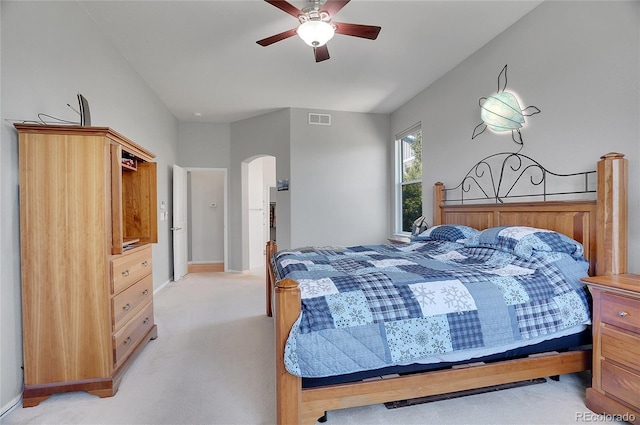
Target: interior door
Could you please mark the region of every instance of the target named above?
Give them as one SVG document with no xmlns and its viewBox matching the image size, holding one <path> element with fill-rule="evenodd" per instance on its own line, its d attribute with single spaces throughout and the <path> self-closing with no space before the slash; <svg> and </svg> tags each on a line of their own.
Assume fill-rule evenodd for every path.
<svg viewBox="0 0 640 425">
<path fill-rule="evenodd" d="M 187 248 L 188 244 L 187 223 L 187 171 L 184 169 L 174 164 L 173 167 L 173 211 L 172 215 L 173 221 L 172 231 L 173 237 L 173 256 L 174 282 L 179 280 L 188 272 L 188 253 Z"/>
</svg>

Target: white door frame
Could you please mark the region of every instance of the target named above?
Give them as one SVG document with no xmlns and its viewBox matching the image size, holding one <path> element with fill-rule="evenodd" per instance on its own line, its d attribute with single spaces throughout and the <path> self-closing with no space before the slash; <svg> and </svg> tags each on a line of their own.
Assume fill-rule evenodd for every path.
<svg viewBox="0 0 640 425">
<path fill-rule="evenodd" d="M 251 263 L 250 252 L 251 245 L 250 241 L 249 210 L 249 169 L 250 163 L 258 159 L 265 158 L 272 158 L 276 161 L 275 166 L 277 168 L 277 157 L 269 154 L 261 154 L 246 158 L 241 163 L 241 194 L 242 248 L 241 247 L 243 269 L 250 271 L 252 266 L 259 267 Z M 266 219 L 263 215 L 263 220 L 266 220 L 267 229 L 263 232 L 264 244 L 262 244 L 263 258 L 263 263 L 261 267 L 264 267 L 264 261 L 266 261 L 264 255 L 266 241 L 269 240 L 268 233 L 268 220 L 269 206 L 267 202 L 266 206 L 263 203 L 263 214 L 267 214 Z M 268 200 L 268 190 L 265 188 L 266 184 L 262 178 L 259 183 L 262 196 L 267 191 L 267 197 L 263 201 Z M 275 180 L 273 183 L 275 187 Z"/>
<path fill-rule="evenodd" d="M 184 168 L 187 172 L 210 171 L 223 172 L 224 201 L 223 216 L 224 227 L 223 232 L 223 250 L 224 272 L 228 272 L 228 203 L 228 168 L 188 167 Z M 189 204 L 187 207 L 189 208 Z"/>
<path fill-rule="evenodd" d="M 172 215 L 172 225 L 171 229 L 172 233 L 173 259 L 173 280 L 178 281 L 188 273 L 188 250 L 187 245 L 188 241 L 187 226 L 188 205 L 187 198 L 187 170 L 175 164 L 173 164 L 172 171 L 173 190 Z"/>
</svg>

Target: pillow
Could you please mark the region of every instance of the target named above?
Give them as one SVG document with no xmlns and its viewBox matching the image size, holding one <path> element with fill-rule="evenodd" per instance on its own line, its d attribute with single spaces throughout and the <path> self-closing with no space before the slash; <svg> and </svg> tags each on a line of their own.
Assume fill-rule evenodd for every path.
<svg viewBox="0 0 640 425">
<path fill-rule="evenodd" d="M 440 225 L 429 228 L 412 239 L 413 241 L 436 240 L 457 242 L 457 241 L 466 239 L 480 233 L 478 230 L 464 225 Z"/>
<path fill-rule="evenodd" d="M 554 231 L 523 226 L 501 226 L 487 229 L 470 238 L 465 242 L 465 246 L 470 247 L 488 247 L 498 249 L 525 258 L 530 258 L 534 252 L 553 252 L 569 254 L 576 258 L 582 256 L 583 252 L 583 248 L 581 244 L 563 234 Z"/>
</svg>

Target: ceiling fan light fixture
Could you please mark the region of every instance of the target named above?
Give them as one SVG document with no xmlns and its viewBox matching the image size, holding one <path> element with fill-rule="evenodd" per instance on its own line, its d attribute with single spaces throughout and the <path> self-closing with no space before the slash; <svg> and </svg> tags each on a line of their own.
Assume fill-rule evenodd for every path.
<svg viewBox="0 0 640 425">
<path fill-rule="evenodd" d="M 297 33 L 305 43 L 312 47 L 319 47 L 325 45 L 328 41 L 332 39 L 335 34 L 335 28 L 330 24 L 322 20 L 308 20 L 300 25 L 297 30 Z"/>
</svg>

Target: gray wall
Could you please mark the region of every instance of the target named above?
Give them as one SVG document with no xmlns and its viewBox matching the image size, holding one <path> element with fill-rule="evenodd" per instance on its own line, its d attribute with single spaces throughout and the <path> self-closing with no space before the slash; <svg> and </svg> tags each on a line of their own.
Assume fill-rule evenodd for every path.
<svg viewBox="0 0 640 425">
<path fill-rule="evenodd" d="M 225 175 L 224 170 L 194 169 L 188 169 L 188 197 L 189 213 L 188 230 L 189 238 L 188 249 L 189 253 L 188 260 L 194 263 L 222 263 L 224 259 L 224 221 L 225 201 L 224 197 L 225 191 L 224 185 L 225 181 Z"/>
<path fill-rule="evenodd" d="M 93 125 L 110 127 L 155 153 L 158 165 L 158 200 L 171 205 L 170 189 L 171 185 L 170 165 L 177 161 L 178 123 L 149 87 L 103 36 L 77 2 L 4 2 L 0 4 L 1 16 L 1 108 L 2 112 L 0 154 L 2 178 L 0 231 L 2 235 L 2 250 L 0 284 L 1 335 L 0 340 L 0 409 L 4 410 L 19 400 L 22 383 L 22 351 L 20 299 L 20 281 L 17 134 L 10 120 L 36 120 L 38 113 L 46 113 L 63 119 L 77 120 L 77 116 L 66 104 L 76 104 L 76 93 L 80 92 L 89 100 Z M 169 221 L 159 221 L 159 242 L 153 246 L 154 284 L 155 289 L 169 281 L 171 274 Z"/>
<path fill-rule="evenodd" d="M 229 260 L 231 270 L 247 270 L 249 262 L 246 247 L 248 247 L 247 226 L 242 225 L 243 204 L 242 195 L 242 163 L 262 155 L 276 156 L 276 180 L 289 179 L 289 191 L 276 191 L 277 215 L 277 240 L 279 248 L 315 244 L 331 244 L 381 243 L 388 236 L 389 196 L 387 151 L 388 147 L 389 117 L 385 115 L 313 110 L 291 108 L 232 123 L 231 130 L 230 184 L 229 201 L 230 205 Z M 331 113 L 332 126 L 308 125 L 308 112 Z"/>
<path fill-rule="evenodd" d="M 230 159 L 230 124 L 226 123 L 209 123 L 187 122 L 180 122 L 178 125 L 178 138 L 180 147 L 178 151 L 178 165 L 185 167 L 228 168 Z"/>
<path fill-rule="evenodd" d="M 248 231 L 247 226 L 243 226 L 243 214 L 247 213 L 244 207 L 247 201 L 242 199 L 242 164 L 260 156 L 268 155 L 276 157 L 276 176 L 277 180 L 290 178 L 290 109 L 283 109 L 256 117 L 236 122 L 231 124 L 231 137 L 229 187 L 229 230 L 228 234 L 229 242 L 229 270 L 241 271 L 249 269 L 248 248 L 243 250 L 243 246 L 248 247 Z M 278 211 L 278 245 L 283 248 L 291 246 L 291 215 L 289 191 L 277 192 L 276 199 Z"/>
<path fill-rule="evenodd" d="M 389 141 L 389 119 L 387 115 L 300 109 L 291 109 L 291 116 L 291 242 L 291 246 L 324 245 L 346 245 L 384 243 L 390 232 L 386 225 L 390 213 L 388 176 L 390 172 L 387 156 Z M 308 125 L 308 112 L 327 113 L 331 115 L 331 125 Z"/>
<path fill-rule="evenodd" d="M 475 162 L 492 153 L 518 150 L 509 133 L 499 135 L 487 131 L 473 140 L 471 136 L 475 126 L 481 122 L 478 99 L 496 92 L 498 75 L 504 65 L 508 64 L 508 90 L 516 92 L 526 106 L 536 105 L 542 112 L 527 119 L 527 125 L 522 131 L 524 146 L 522 153 L 536 159 L 552 171 L 564 173 L 592 170 L 601 155 L 613 151 L 624 153 L 629 161 L 629 249 L 630 271 L 640 273 L 640 258 L 636 253 L 640 247 L 640 80 L 640 2 L 577 2 L 546 1 L 391 115 L 392 135 L 421 121 L 423 132 L 423 211 L 431 220 L 432 210 L 432 187 L 437 180 L 454 187 Z"/>
</svg>

